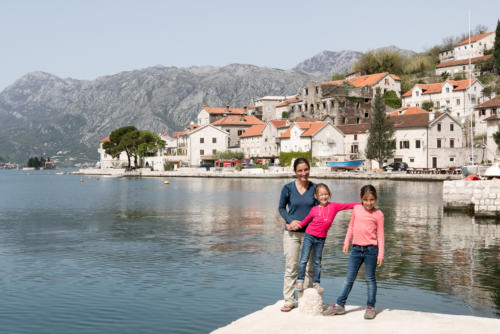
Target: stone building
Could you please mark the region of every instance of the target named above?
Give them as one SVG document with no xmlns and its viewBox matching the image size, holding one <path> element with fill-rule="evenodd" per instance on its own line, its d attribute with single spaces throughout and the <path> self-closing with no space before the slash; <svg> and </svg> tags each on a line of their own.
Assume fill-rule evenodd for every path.
<svg viewBox="0 0 500 334">
<path fill-rule="evenodd" d="M 229 148 L 239 147 L 240 137 L 246 130 L 252 126 L 257 125 L 262 125 L 266 124 L 254 116 L 240 115 L 229 115 L 218 120 L 210 124 L 228 133 L 229 134 L 228 143 Z"/>
<path fill-rule="evenodd" d="M 441 63 L 451 61 L 453 60 L 468 59 L 470 54 L 471 58 L 484 56 L 484 51 L 494 48 L 495 36 L 495 32 L 488 32 L 470 37 L 470 49 L 469 46 L 469 37 L 461 41 L 454 46 L 453 49 L 443 51 L 439 54 L 439 58 Z"/>
<path fill-rule="evenodd" d="M 487 126 L 486 119 L 492 116 L 497 116 L 500 112 L 500 95 L 490 99 L 474 107 L 475 111 L 474 114 L 475 126 L 474 131 L 476 136 L 486 136 L 487 130 Z"/>
<path fill-rule="evenodd" d="M 240 136 L 240 147 L 246 158 L 254 158 L 265 159 L 273 163 L 279 157 L 280 149 L 278 137 L 289 128 L 290 124 L 287 120 L 272 120 L 263 125 L 255 125 L 251 127 Z"/>
<path fill-rule="evenodd" d="M 200 112 L 198 114 L 197 119 L 197 123 L 201 126 L 207 125 L 212 123 L 224 117 L 232 115 L 235 116 L 240 116 L 247 115 L 248 111 L 248 107 L 243 105 L 243 108 L 231 108 L 228 103 L 225 107 L 211 107 L 204 105 Z"/>
</svg>

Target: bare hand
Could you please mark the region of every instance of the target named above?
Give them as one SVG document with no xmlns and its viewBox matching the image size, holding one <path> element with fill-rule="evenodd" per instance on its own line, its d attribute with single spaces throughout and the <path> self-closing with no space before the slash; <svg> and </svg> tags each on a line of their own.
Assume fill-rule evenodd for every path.
<svg viewBox="0 0 500 334">
<path fill-rule="evenodd" d="M 347 254 L 349 250 L 349 245 L 344 245 L 342 251 L 344 254 Z"/>
<path fill-rule="evenodd" d="M 383 265 L 383 259 L 377 259 L 377 266 L 379 267 Z"/>
<path fill-rule="evenodd" d="M 289 226 L 288 230 L 294 231 L 298 230 L 302 228 L 299 224 L 299 221 L 297 220 L 293 220 L 290 224 L 288 224 Z"/>
</svg>

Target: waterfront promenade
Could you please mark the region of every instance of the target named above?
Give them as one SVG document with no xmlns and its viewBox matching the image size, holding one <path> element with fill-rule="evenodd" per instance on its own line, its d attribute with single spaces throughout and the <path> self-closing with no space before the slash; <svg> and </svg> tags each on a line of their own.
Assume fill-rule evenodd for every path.
<svg viewBox="0 0 500 334">
<path fill-rule="evenodd" d="M 364 308 L 356 306 L 346 306 L 346 315 L 334 316 L 318 316 L 306 315 L 295 309 L 288 313 L 279 312 L 284 301 L 278 302 L 237 320 L 226 326 L 213 331 L 212 334 L 279 333 L 298 334 L 313 333 L 317 334 L 337 332 L 342 334 L 359 333 L 384 334 L 399 333 L 417 334 L 424 333 L 440 334 L 449 333 L 457 334 L 479 333 L 484 334 L 497 333 L 500 326 L 500 319 L 432 313 L 390 309 L 377 309 L 377 317 L 373 320 L 363 320 Z"/>
<path fill-rule="evenodd" d="M 95 168 L 81 169 L 74 174 L 83 175 L 101 175 L 129 177 L 196 177 L 219 178 L 293 178 L 295 175 L 291 167 L 272 167 L 267 169 L 255 168 L 243 169 L 239 171 L 232 168 L 212 168 L 208 171 L 203 168 L 180 168 L 174 171 L 165 171 L 163 172 L 155 171 L 145 168 L 129 171 L 125 171 L 125 169 L 101 169 Z M 417 181 L 434 181 L 457 180 L 463 179 L 461 175 L 445 174 L 409 174 L 404 172 L 348 171 L 333 171 L 328 167 L 311 167 L 311 178 L 332 179 L 381 179 L 394 180 Z"/>
</svg>

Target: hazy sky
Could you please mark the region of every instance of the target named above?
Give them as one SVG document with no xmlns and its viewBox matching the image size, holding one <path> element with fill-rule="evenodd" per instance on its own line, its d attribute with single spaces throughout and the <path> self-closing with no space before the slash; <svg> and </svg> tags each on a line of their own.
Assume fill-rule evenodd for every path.
<svg viewBox="0 0 500 334">
<path fill-rule="evenodd" d="M 468 13 L 471 9 L 471 28 L 481 24 L 494 31 L 500 15 L 500 0 L 454 1 L 379 1 L 289 0 L 285 1 L 237 0 L 164 1 L 154 0 L 80 0 L 0 0 L 0 41 L 1 51 L 0 74 L 0 91 L 30 71 L 45 71 L 63 78 L 94 79 L 99 76 L 158 65 L 185 67 L 193 65 L 211 65 L 222 66 L 233 63 L 243 63 L 287 69 L 323 50 L 339 51 L 347 49 L 361 51 L 391 45 L 420 52 L 441 42 L 445 37 L 458 35 L 468 30 Z"/>
</svg>

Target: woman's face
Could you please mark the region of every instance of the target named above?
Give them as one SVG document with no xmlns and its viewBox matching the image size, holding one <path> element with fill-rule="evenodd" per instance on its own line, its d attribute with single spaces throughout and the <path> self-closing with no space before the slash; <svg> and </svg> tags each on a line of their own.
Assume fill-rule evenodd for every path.
<svg viewBox="0 0 500 334">
<path fill-rule="evenodd" d="M 307 181 L 309 176 L 310 170 L 307 164 L 305 163 L 301 163 L 297 165 L 295 172 L 297 176 L 300 181 Z"/>
</svg>

